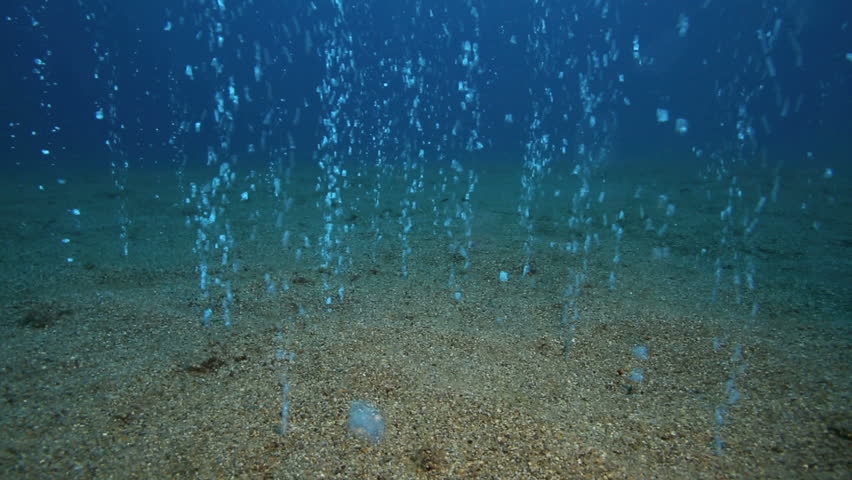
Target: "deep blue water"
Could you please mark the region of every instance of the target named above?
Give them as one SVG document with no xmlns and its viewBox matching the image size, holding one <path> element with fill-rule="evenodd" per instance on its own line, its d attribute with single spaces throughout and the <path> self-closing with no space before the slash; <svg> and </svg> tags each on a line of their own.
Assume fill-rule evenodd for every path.
<svg viewBox="0 0 852 480">
<path fill-rule="evenodd" d="M 120 139 L 122 152 L 135 166 L 187 157 L 189 164 L 205 158 L 207 147 L 228 135 L 230 153 L 249 157 L 269 157 L 276 148 L 289 147 L 288 133 L 299 151 L 311 155 L 322 138 L 321 118 L 328 112 L 315 91 L 324 78 L 332 78 L 324 64 L 325 52 L 337 42 L 351 51 L 354 68 L 340 79 L 351 96 L 341 112 L 363 124 L 347 134 L 365 152 L 374 146 L 381 117 L 394 120 L 394 137 L 455 150 L 463 149 L 478 112 L 478 135 L 485 151 L 521 153 L 534 135 L 549 134 L 573 153 L 586 134 L 607 138 L 619 159 L 638 159 L 667 152 L 680 158 L 689 157 L 692 147 L 708 153 L 748 147 L 743 156 L 784 156 L 786 161 L 804 160 L 808 151 L 828 166 L 848 150 L 851 62 L 846 59 L 852 34 L 848 23 L 852 7 L 841 1 L 678 2 L 454 1 L 342 1 L 342 14 L 332 1 L 227 1 L 157 1 L 142 2 L 28 2 L 3 6 L 3 139 L 4 163 L 55 164 L 58 170 L 87 162 L 104 165 L 109 154 L 104 144 L 111 134 Z M 232 78 L 240 99 L 231 131 L 211 119 L 216 92 L 225 93 Z M 584 128 L 579 74 L 587 75 L 591 95 L 597 96 L 595 128 Z M 424 128 L 418 133 L 408 121 L 415 88 L 423 87 L 419 116 Z M 478 45 L 478 64 L 469 72 L 460 62 L 465 40 Z M 462 110 L 458 82 L 467 76 L 477 105 Z M 753 131 L 745 141 L 737 140 L 738 108 Z M 415 86 L 405 87 L 400 69 L 413 61 Z M 181 135 L 181 122 L 204 121 L 200 132 Z M 674 133 L 674 118 L 686 118 L 690 129 L 684 136 Z M 670 122 L 657 123 L 656 108 L 668 109 Z M 529 131 L 535 114 L 543 122 L 538 134 Z M 465 131 L 443 138 L 458 120 Z M 98 107 L 108 110 L 104 121 L 94 118 Z M 688 21 L 688 29 L 679 35 L 679 18 Z M 218 75 L 210 65 L 214 58 L 223 66 Z M 191 80 L 184 74 L 187 64 L 196 70 Z M 639 58 L 633 56 L 633 41 L 638 38 Z M 217 28 L 221 28 L 222 46 L 216 46 Z M 262 69 L 262 78 L 255 80 L 255 65 Z M 169 140 L 180 143 L 182 152 L 169 145 Z M 257 155 L 245 155 L 252 143 Z"/>
</svg>

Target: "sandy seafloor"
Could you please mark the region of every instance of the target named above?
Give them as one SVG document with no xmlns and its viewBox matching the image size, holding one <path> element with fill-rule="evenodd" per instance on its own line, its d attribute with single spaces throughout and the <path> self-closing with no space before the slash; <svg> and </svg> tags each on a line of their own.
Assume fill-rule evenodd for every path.
<svg viewBox="0 0 852 480">
<path fill-rule="evenodd" d="M 412 219 L 408 278 L 400 277 L 403 167 L 389 167 L 380 175 L 351 165 L 340 219 L 354 228 L 333 249 L 352 262 L 338 275 L 320 267 L 318 240 L 323 232 L 317 167 L 296 165 L 280 199 L 272 196 L 267 170 L 236 167 L 237 183 L 217 222 L 228 222 L 235 241 L 227 269 L 211 258 L 210 275 L 232 282 L 232 328 L 223 328 L 218 308 L 225 291 L 213 285 L 210 298 L 201 297 L 197 267 L 195 203 L 182 203 L 190 182 L 209 183 L 216 168 L 188 169 L 180 181 L 174 170 L 130 169 L 125 197 L 118 195 L 108 171 L 66 173 L 64 186 L 54 176 L 26 173 L 0 179 L 1 373 L 0 478 L 561 479 L 850 478 L 852 469 L 852 416 L 850 356 L 852 304 L 852 207 L 848 177 L 825 179 L 817 169 L 780 168 L 777 202 L 768 202 L 752 235 L 744 235 L 741 222 L 775 183 L 774 167 L 735 167 L 722 181 L 695 166 L 603 166 L 592 175 L 586 225 L 570 229 L 571 197 L 580 187 L 569 166 L 554 163 L 537 194 L 533 216 L 532 274 L 522 279 L 524 228 L 519 224 L 520 168 L 496 167 L 483 158 L 472 165 L 479 179 L 469 204 L 461 201 L 469 178 L 463 171 L 458 182 L 428 166 Z M 355 399 L 375 403 L 387 420 L 383 440 L 377 445 L 349 434 L 346 414 Z M 566 289 L 586 258 L 589 269 L 576 303 L 579 312 L 570 352 L 565 356 L 565 330 L 560 327 Z M 466 237 L 456 207 L 472 211 L 470 270 L 450 244 Z M 719 244 L 733 174 L 742 193 L 731 197 L 735 221 L 727 248 Z M 623 209 L 622 261 L 613 267 L 615 236 L 602 217 L 612 222 Z M 587 254 L 566 252 L 565 243 L 586 232 L 600 237 Z M 129 217 L 129 256 L 123 258 L 117 223 L 122 199 Z M 345 302 L 324 306 L 323 279 L 346 287 Z M 738 394 L 719 427 L 713 411 L 727 404 L 726 382 L 732 378 Z M 281 436 L 282 378 L 290 385 L 288 431 Z M 712 301 L 716 260 L 721 254 L 723 274 L 717 302 Z M 645 229 L 639 205 L 656 228 L 670 223 L 663 236 Z M 447 282 L 453 270 L 464 297 L 457 302 Z M 210 327 L 200 326 L 203 309 L 217 309 Z M 638 344 L 648 347 L 649 359 L 637 359 L 630 350 Z M 677 209 L 668 217 L 658 196 L 665 194 Z M 754 264 L 755 290 L 748 289 L 743 275 Z M 733 277 L 741 271 L 741 303 L 737 303 Z M 644 381 L 629 380 L 633 368 L 644 369 Z M 653 258 L 653 248 L 669 248 L 668 258 Z M 607 284 L 613 268 L 618 280 L 614 291 Z M 378 184 L 382 192 L 376 209 L 372 191 Z M 453 217 L 451 240 L 442 222 Z M 717 434 L 725 442 L 720 455 L 714 443 Z M 256 184 L 247 202 L 238 195 Z M 750 317 L 752 302 L 761 304 L 756 317 Z M 385 238 L 376 246 L 374 224 Z M 499 282 L 500 270 L 510 273 L 509 282 Z M 266 273 L 278 289 L 267 291 Z"/>
</svg>

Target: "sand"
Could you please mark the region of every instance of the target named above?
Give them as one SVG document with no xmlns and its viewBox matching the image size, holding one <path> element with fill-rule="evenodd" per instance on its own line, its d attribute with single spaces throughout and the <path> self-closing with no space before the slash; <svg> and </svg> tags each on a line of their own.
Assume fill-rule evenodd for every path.
<svg viewBox="0 0 852 480">
<path fill-rule="evenodd" d="M 267 170 L 236 166 L 237 186 L 217 223 L 229 221 L 235 242 L 226 268 L 210 257 L 210 275 L 232 282 L 231 328 L 221 325 L 222 287 L 210 286 L 211 298 L 202 297 L 197 269 L 195 203 L 183 202 L 191 181 L 203 186 L 216 174 L 214 168 L 187 169 L 181 185 L 174 171 L 131 169 L 126 194 L 118 196 L 108 172 L 66 173 L 67 185 L 36 173 L 4 178 L 0 193 L 2 309 L 0 478 L 560 479 L 850 478 L 852 419 L 850 356 L 852 295 L 849 179 L 822 179 L 818 170 L 781 169 L 778 201 L 768 203 L 752 236 L 735 229 L 727 246 L 719 245 L 732 175 L 717 178 L 692 167 L 609 165 L 593 173 L 586 227 L 568 228 L 572 197 L 580 185 L 567 166 L 556 164 L 537 191 L 533 207 L 532 274 L 523 278 L 525 229 L 519 224 L 520 170 L 479 159 L 461 162 L 479 177 L 469 204 L 460 200 L 469 185 L 466 171 L 457 182 L 428 165 L 420 193 L 405 195 L 404 168 L 392 166 L 378 181 L 375 170 L 353 166 L 340 217 L 353 227 L 333 249 L 347 260 L 339 274 L 320 267 L 321 194 L 314 190 L 319 171 L 311 163 L 297 163 L 281 198 L 273 197 Z M 768 196 L 776 177 L 771 168 L 742 166 L 735 172 L 742 195 L 733 197 L 735 219 L 751 214 L 760 195 Z M 348 407 L 358 399 L 376 404 L 387 422 L 383 441 L 373 445 L 347 430 Z M 413 212 L 407 278 L 400 276 L 402 198 L 419 201 Z M 573 334 L 562 325 L 565 291 L 579 271 L 586 275 L 570 312 Z M 117 215 L 123 201 L 130 220 L 127 258 L 123 256 Z M 614 266 L 615 236 L 610 225 L 624 210 L 621 262 Z M 325 305 L 324 279 L 346 288 L 345 301 Z M 565 245 L 587 233 L 598 237 L 587 253 L 566 251 Z M 283 382 L 289 384 L 290 417 L 286 435 L 280 433 Z M 470 238 L 459 219 L 442 226 L 460 208 L 473 213 Z M 451 242 L 472 240 L 469 270 Z M 723 276 L 714 302 L 716 259 L 721 257 Z M 663 236 L 647 229 L 639 204 L 656 229 L 670 223 Z M 726 383 L 731 380 L 740 397 L 729 405 Z M 200 325 L 205 308 L 216 310 L 209 327 Z M 638 359 L 631 349 L 646 345 L 650 357 Z M 733 280 L 734 271 L 742 274 L 739 303 Z M 713 415 L 719 406 L 727 408 L 722 426 Z M 375 185 L 381 185 L 380 208 L 373 206 Z M 755 290 L 744 283 L 753 264 Z M 644 371 L 644 381 L 630 380 L 634 368 Z M 667 249 L 668 256 L 654 258 L 654 248 Z M 609 272 L 616 273 L 616 289 L 610 289 Z M 677 206 L 670 217 L 663 208 L 669 202 Z M 499 282 L 499 271 L 509 272 L 509 282 Z M 276 285 L 270 293 L 265 273 Z"/>
</svg>

